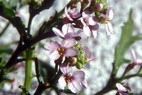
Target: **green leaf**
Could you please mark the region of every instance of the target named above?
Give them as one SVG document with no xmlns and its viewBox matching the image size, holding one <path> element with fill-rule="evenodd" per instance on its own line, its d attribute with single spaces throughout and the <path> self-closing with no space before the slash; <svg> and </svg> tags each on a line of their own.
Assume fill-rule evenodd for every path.
<svg viewBox="0 0 142 95">
<path fill-rule="evenodd" d="M 15 11 L 11 9 L 9 5 L 5 2 L 4 1 L 0 1 L 0 14 L 5 17 L 8 18 L 16 16 L 15 15 Z"/>
<path fill-rule="evenodd" d="M 11 49 L 8 47 L 11 45 L 16 44 L 16 42 L 12 42 L 7 44 L 1 45 L 0 46 L 0 54 L 5 53 L 11 53 Z"/>
<path fill-rule="evenodd" d="M 6 58 L 5 54 L 1 54 L 0 57 L 0 67 L 4 66 L 6 63 Z"/>
<path fill-rule="evenodd" d="M 120 66 L 124 63 L 128 62 L 129 61 L 125 60 L 124 56 L 126 52 L 132 44 L 138 40 L 142 40 L 142 36 L 137 35 L 139 36 L 134 36 L 132 35 L 134 27 L 134 23 L 132 19 L 132 11 L 131 9 L 128 20 L 126 21 L 128 22 L 125 22 L 123 27 L 122 28 L 122 34 L 119 42 L 115 49 L 115 59 L 114 63 L 115 67 L 115 73 L 117 71 Z"/>
</svg>

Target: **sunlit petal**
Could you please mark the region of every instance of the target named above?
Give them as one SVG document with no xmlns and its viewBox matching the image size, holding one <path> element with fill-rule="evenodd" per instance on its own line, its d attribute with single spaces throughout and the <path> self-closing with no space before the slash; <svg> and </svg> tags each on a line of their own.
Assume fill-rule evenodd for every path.
<svg viewBox="0 0 142 95">
<path fill-rule="evenodd" d="M 76 44 L 76 40 L 74 39 L 65 39 L 64 41 L 63 39 L 61 46 L 65 48 L 69 48 L 74 46 Z"/>
<path fill-rule="evenodd" d="M 50 51 L 54 51 L 55 50 L 60 46 L 57 42 L 51 41 L 47 42 L 46 42 L 44 46 L 44 48 Z"/>
<path fill-rule="evenodd" d="M 67 49 L 64 55 L 66 57 L 70 57 L 74 56 L 78 54 L 78 50 L 77 50 L 73 48 L 68 48 L 70 49 Z"/>
<path fill-rule="evenodd" d="M 63 32 L 58 29 L 54 27 L 52 29 L 53 31 L 57 36 L 64 37 L 64 34 L 62 33 Z"/>
</svg>

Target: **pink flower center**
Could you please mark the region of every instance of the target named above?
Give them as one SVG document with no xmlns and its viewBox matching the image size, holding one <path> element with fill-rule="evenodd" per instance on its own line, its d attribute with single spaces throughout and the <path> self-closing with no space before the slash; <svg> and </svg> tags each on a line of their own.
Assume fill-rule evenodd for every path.
<svg viewBox="0 0 142 95">
<path fill-rule="evenodd" d="M 63 48 L 58 48 L 57 50 L 61 56 L 64 55 L 65 51 L 65 49 Z"/>
<path fill-rule="evenodd" d="M 64 77 L 66 82 L 68 83 L 72 81 L 73 79 L 73 77 L 69 75 L 65 75 Z"/>
<path fill-rule="evenodd" d="M 88 19 L 85 18 L 83 19 L 86 24 L 89 24 Z"/>
</svg>

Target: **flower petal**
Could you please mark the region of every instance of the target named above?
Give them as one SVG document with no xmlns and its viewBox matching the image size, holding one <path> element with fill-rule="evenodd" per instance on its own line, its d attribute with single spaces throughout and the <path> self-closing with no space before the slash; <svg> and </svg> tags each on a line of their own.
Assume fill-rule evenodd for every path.
<svg viewBox="0 0 142 95">
<path fill-rule="evenodd" d="M 63 74 L 65 75 L 70 73 L 71 71 L 71 69 L 68 64 L 64 63 L 60 65 L 60 69 Z"/>
<path fill-rule="evenodd" d="M 89 25 L 95 25 L 96 23 L 93 17 L 89 17 L 88 22 Z"/>
<path fill-rule="evenodd" d="M 85 57 L 89 59 L 91 58 L 91 52 L 90 52 L 88 47 L 86 46 L 84 46 L 83 49 L 85 52 Z"/>
<path fill-rule="evenodd" d="M 63 34 L 66 35 L 67 33 L 74 32 L 74 28 L 72 24 L 64 24 L 62 28 Z"/>
<path fill-rule="evenodd" d="M 93 25 L 88 26 L 92 29 L 90 30 L 98 30 L 99 29 L 99 25 L 97 24 Z"/>
<path fill-rule="evenodd" d="M 62 41 L 62 45 L 61 46 L 65 48 L 70 48 L 74 46 L 75 44 L 76 46 L 76 40 L 74 39 L 66 39 Z"/>
<path fill-rule="evenodd" d="M 88 11 L 83 11 L 82 13 L 82 17 L 87 19 L 88 18 L 90 17 L 90 12 Z"/>
<path fill-rule="evenodd" d="M 94 24 L 96 25 L 90 26 L 90 27 L 92 31 L 92 33 L 95 39 L 97 36 L 97 31 L 95 31 L 99 29 L 99 25 L 98 24 Z"/>
<path fill-rule="evenodd" d="M 60 56 L 57 50 L 54 51 L 50 53 L 50 58 L 54 60 L 57 60 Z"/>
<path fill-rule="evenodd" d="M 91 35 L 91 31 L 89 27 L 88 26 L 84 26 L 83 28 L 83 32 L 84 32 L 86 36 L 90 37 Z"/>
<path fill-rule="evenodd" d="M 60 45 L 56 42 L 52 41 L 48 41 L 50 42 L 46 42 L 44 46 L 44 48 L 52 52 L 53 51 L 57 49 Z"/>
<path fill-rule="evenodd" d="M 119 92 L 127 92 L 127 90 L 124 86 L 119 83 L 116 83 L 116 86 Z"/>
<path fill-rule="evenodd" d="M 97 34 L 98 35 L 96 30 L 92 30 L 92 35 L 93 33 L 94 38 L 97 38 Z"/>
<path fill-rule="evenodd" d="M 52 30 L 57 36 L 64 37 L 64 34 L 62 33 L 63 32 L 58 29 L 54 27 L 53 26 Z"/>
<path fill-rule="evenodd" d="M 75 93 L 79 92 L 82 88 L 81 84 L 79 83 L 81 82 L 73 81 L 75 80 L 71 81 L 72 82 L 68 83 L 68 88 L 74 93 Z"/>
<path fill-rule="evenodd" d="M 85 80 L 81 82 L 83 87 L 86 88 L 88 87 L 87 81 Z"/>
<path fill-rule="evenodd" d="M 65 35 L 65 39 L 69 39 L 80 36 L 80 33 L 84 31 L 80 30 L 79 31 L 70 33 L 68 33 Z"/>
<path fill-rule="evenodd" d="M 70 57 L 74 56 L 78 54 L 78 50 L 77 50 L 73 48 L 70 48 L 66 50 L 64 56 L 66 57 Z"/>
<path fill-rule="evenodd" d="M 65 7 L 65 11 L 64 12 L 67 18 L 71 21 L 73 21 L 73 20 L 69 14 L 68 15 L 68 11 L 67 7 Z"/>
<path fill-rule="evenodd" d="M 108 35 L 112 34 L 113 28 L 112 29 L 112 25 L 109 21 L 106 25 L 106 31 L 107 35 Z"/>
<path fill-rule="evenodd" d="M 136 62 L 137 60 L 135 51 L 132 49 L 131 50 L 131 55 L 133 59 L 133 62 Z"/>
<path fill-rule="evenodd" d="M 74 72 L 72 76 L 73 76 L 74 80 L 79 81 L 77 82 L 81 82 L 85 80 L 85 73 L 82 71 L 77 71 L 75 72 Z"/>
<path fill-rule="evenodd" d="M 78 8 L 74 8 L 70 10 L 70 14 L 72 18 L 79 18 L 77 17 L 81 16 L 80 11 Z"/>
<path fill-rule="evenodd" d="M 63 89 L 66 87 L 66 82 L 64 76 L 61 76 L 58 81 L 60 88 Z"/>
<path fill-rule="evenodd" d="M 113 10 L 110 8 L 107 10 L 108 18 L 110 20 L 113 18 L 114 14 Z"/>
</svg>

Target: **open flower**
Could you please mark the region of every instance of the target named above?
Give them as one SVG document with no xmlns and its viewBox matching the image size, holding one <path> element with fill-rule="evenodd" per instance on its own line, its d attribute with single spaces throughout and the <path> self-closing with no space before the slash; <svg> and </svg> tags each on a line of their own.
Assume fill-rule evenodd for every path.
<svg viewBox="0 0 142 95">
<path fill-rule="evenodd" d="M 67 6 L 65 9 L 65 14 L 67 18 L 71 21 L 73 21 L 74 18 L 77 18 L 81 16 L 80 11 L 78 8 L 69 9 L 71 8 L 67 9 Z"/>
<path fill-rule="evenodd" d="M 60 87 L 65 88 L 66 86 L 74 93 L 75 93 L 79 92 L 82 88 L 87 86 L 87 84 L 85 78 L 85 73 L 82 71 L 77 71 L 72 74 L 69 72 L 71 71 L 69 66 L 66 64 L 62 64 L 60 67 L 60 69 L 63 74 L 64 75 L 60 77 L 59 82 Z"/>
<path fill-rule="evenodd" d="M 72 24 L 68 23 L 69 24 L 64 24 L 62 28 L 62 31 L 54 27 L 52 29 L 54 33 L 58 36 L 62 38 L 68 39 L 78 37 L 82 31 L 83 30 L 76 31 L 76 33 Z"/>
<path fill-rule="evenodd" d="M 74 48 L 73 47 L 75 44 L 76 46 L 76 41 L 73 39 L 65 39 L 67 40 L 63 40 L 61 44 L 61 45 L 56 42 L 52 41 L 46 42 L 45 46 L 44 44 L 45 49 L 49 50 L 50 52 L 50 57 L 55 60 L 57 60 L 59 58 L 64 56 L 65 57 L 71 57 L 77 55 L 78 51 Z"/>
<path fill-rule="evenodd" d="M 129 87 L 125 87 L 119 83 L 116 83 L 116 86 L 118 90 L 117 91 L 116 95 L 129 95 L 130 90 L 131 91 Z"/>
<path fill-rule="evenodd" d="M 104 23 L 106 28 L 106 32 L 108 36 L 109 35 L 112 34 L 113 28 L 112 29 L 112 24 L 110 22 L 111 19 L 113 18 L 114 14 L 113 10 L 110 8 L 108 8 L 103 14 L 102 12 L 100 19 L 99 17 L 99 22 L 102 23 Z"/>
<path fill-rule="evenodd" d="M 99 26 L 94 19 L 94 18 L 92 15 L 91 17 L 88 11 L 84 11 L 82 14 L 81 23 L 82 21 L 83 27 L 83 32 L 84 32 L 86 36 L 91 37 L 89 36 L 94 36 L 96 39 L 97 35 L 97 31 L 99 27 Z"/>
</svg>

